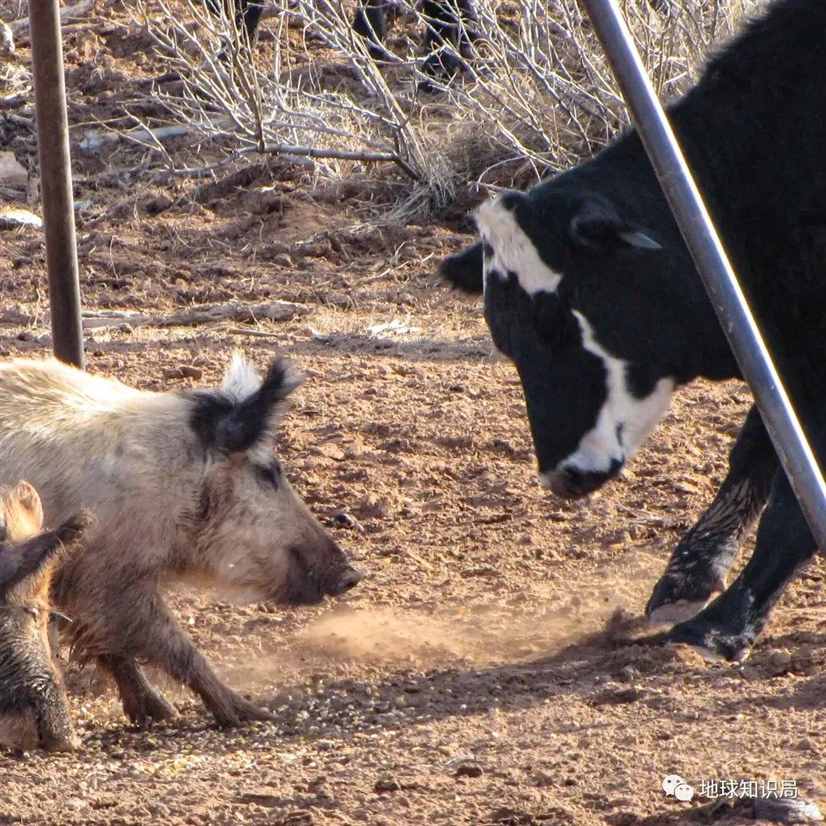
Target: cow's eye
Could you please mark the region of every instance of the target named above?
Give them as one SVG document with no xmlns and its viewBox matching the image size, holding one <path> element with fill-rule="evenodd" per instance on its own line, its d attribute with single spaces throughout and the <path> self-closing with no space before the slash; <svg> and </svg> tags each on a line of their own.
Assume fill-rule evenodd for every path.
<svg viewBox="0 0 826 826">
<path fill-rule="evenodd" d="M 259 478 L 264 484 L 277 488 L 279 484 L 282 473 L 282 469 L 278 460 L 274 460 L 271 464 L 265 467 L 261 466 L 257 467 L 257 471 Z"/>
</svg>

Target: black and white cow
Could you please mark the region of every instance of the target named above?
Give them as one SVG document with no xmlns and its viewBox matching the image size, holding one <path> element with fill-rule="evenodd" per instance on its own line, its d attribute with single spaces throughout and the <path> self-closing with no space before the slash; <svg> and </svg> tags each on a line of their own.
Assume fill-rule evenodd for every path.
<svg viewBox="0 0 826 826">
<path fill-rule="evenodd" d="M 722 381 L 740 373 L 636 133 L 631 131 L 589 161 L 525 193 L 507 193 L 481 206 L 476 217 L 482 241 L 442 263 L 443 276 L 465 291 L 484 293 L 484 312 L 495 345 L 514 362 L 521 379 L 542 482 L 561 497 L 582 497 L 616 476 L 664 414 L 675 389 L 698 377 Z M 709 63 L 698 85 L 670 108 L 671 119 L 821 464 L 826 457 L 826 162 L 826 4 L 821 0 L 780 0 Z M 663 638 L 690 643 L 735 661 L 746 656 L 786 583 L 815 553 L 815 544 L 757 412 L 751 408 L 731 453 L 729 473 L 711 506 L 678 545 L 646 608 L 653 619 L 679 621 Z M 743 536 L 765 506 L 752 558 L 726 591 L 724 582 Z"/>
</svg>

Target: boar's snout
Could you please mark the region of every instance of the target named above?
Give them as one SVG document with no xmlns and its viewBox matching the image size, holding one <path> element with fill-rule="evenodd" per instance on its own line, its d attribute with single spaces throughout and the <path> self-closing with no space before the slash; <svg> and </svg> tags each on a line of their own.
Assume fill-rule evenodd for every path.
<svg viewBox="0 0 826 826">
<path fill-rule="evenodd" d="M 352 589 L 362 580 L 363 574 L 352 566 L 343 550 L 324 532 L 321 538 L 321 551 L 319 558 L 320 582 L 322 593 L 328 596 L 337 597 Z"/>
<path fill-rule="evenodd" d="M 339 596 L 350 590 L 358 584 L 363 577 L 363 574 L 353 567 L 348 565 L 342 574 L 333 582 L 328 587 L 327 593 L 331 596 Z"/>
<path fill-rule="evenodd" d="M 310 604 L 320 602 L 324 596 L 339 596 L 350 590 L 362 580 L 363 574 L 350 565 L 344 552 L 326 533 L 320 531 L 312 541 L 291 547 L 292 564 L 289 577 L 290 583 L 287 592 L 287 602 L 295 604 Z"/>
</svg>

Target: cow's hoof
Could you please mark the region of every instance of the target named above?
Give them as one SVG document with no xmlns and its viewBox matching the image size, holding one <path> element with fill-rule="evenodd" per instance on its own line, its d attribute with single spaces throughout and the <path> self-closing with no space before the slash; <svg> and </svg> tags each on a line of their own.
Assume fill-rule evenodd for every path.
<svg viewBox="0 0 826 826">
<path fill-rule="evenodd" d="M 667 602 L 652 608 L 650 603 L 646 610 L 648 622 L 652 625 L 673 625 L 690 620 L 698 614 L 708 603 L 708 599 L 697 601 L 681 600 L 671 603 Z"/>
<path fill-rule="evenodd" d="M 730 632 L 717 628 L 706 622 L 697 619 L 675 625 L 671 630 L 660 636 L 662 642 L 669 644 L 684 644 L 692 646 L 707 659 L 714 660 L 723 660 L 731 662 L 740 662 L 746 659 L 750 651 L 753 640 L 745 634 Z"/>
<path fill-rule="evenodd" d="M 698 614 L 717 593 L 725 590 L 725 583 L 719 578 L 708 576 L 701 577 L 692 572 L 667 571 L 655 585 L 645 610 L 646 615 L 652 624 L 673 624 L 688 621 Z"/>
</svg>

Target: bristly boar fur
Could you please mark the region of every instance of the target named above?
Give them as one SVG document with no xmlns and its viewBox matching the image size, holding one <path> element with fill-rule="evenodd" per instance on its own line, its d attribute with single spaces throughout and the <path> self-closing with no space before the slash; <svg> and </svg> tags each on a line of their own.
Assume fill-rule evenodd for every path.
<svg viewBox="0 0 826 826">
<path fill-rule="evenodd" d="M 56 524 L 83 506 L 92 510 L 97 522 L 86 539 L 84 553 L 70 557 L 58 569 L 52 591 L 54 603 L 74 620 L 68 631 L 75 652 L 83 659 L 93 659 L 115 679 L 127 716 L 140 727 L 177 713 L 148 681 L 137 663 L 153 663 L 198 694 L 220 725 L 229 726 L 249 719 L 269 719 L 270 714 L 222 684 L 166 607 L 161 591 L 162 583 L 178 578 L 228 586 L 250 597 L 294 604 L 312 603 L 347 590 L 362 578 L 291 488 L 274 454 L 274 433 L 285 399 L 300 381 L 286 362 L 277 359 L 262 379 L 248 362 L 236 355 L 229 366 L 221 389 L 174 392 L 139 391 L 112 379 L 91 375 L 53 361 L 12 361 L 0 366 L 0 479 L 28 477 L 40 491 L 47 522 Z"/>
<path fill-rule="evenodd" d="M 88 517 L 82 514 L 67 521 L 56 531 L 42 532 L 43 513 L 39 496 L 31 485 L 20 481 L 15 487 L 0 489 L 0 744 L 21 751 L 39 747 L 50 750 L 71 750 L 79 744 L 71 723 L 62 677 L 53 660 L 48 634 L 50 611 L 49 592 L 53 571 L 63 555 L 63 543 L 74 543 L 88 526 Z"/>
</svg>

